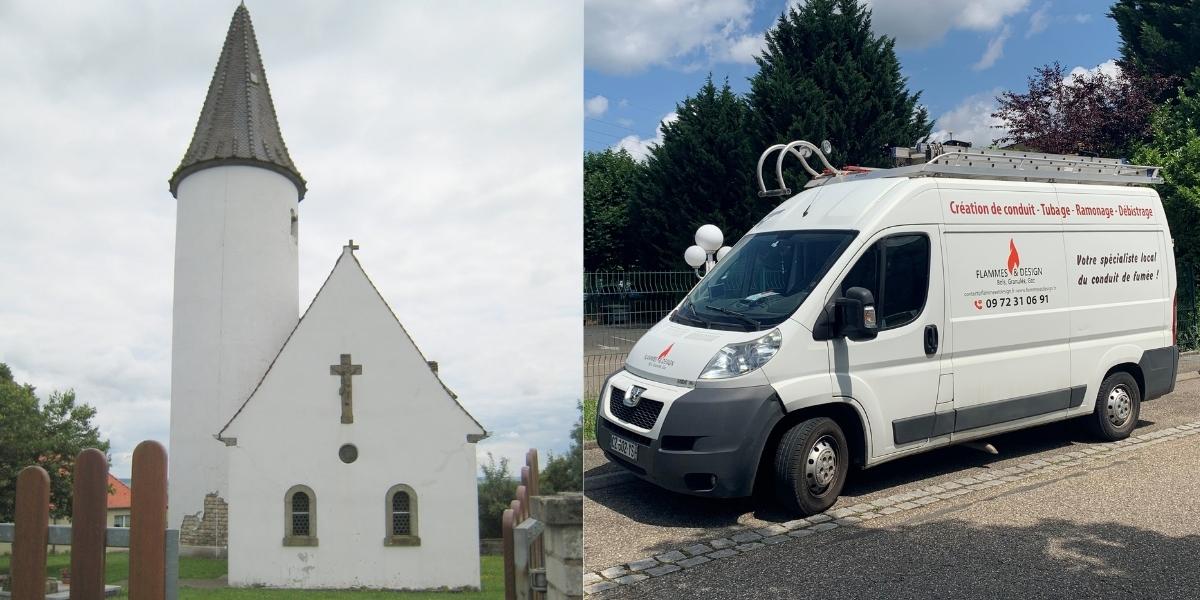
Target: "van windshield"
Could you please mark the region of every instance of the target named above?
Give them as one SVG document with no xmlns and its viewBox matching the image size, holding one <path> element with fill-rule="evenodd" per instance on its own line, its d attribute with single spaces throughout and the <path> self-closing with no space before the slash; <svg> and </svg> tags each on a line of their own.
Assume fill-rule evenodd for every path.
<svg viewBox="0 0 1200 600">
<path fill-rule="evenodd" d="M 777 325 L 792 315 L 854 238 L 855 231 L 824 231 L 804 230 L 765 232 L 744 237 L 718 265 L 700 281 L 680 307 L 671 317 L 672 321 L 694 326 L 715 329 L 763 330 Z"/>
</svg>

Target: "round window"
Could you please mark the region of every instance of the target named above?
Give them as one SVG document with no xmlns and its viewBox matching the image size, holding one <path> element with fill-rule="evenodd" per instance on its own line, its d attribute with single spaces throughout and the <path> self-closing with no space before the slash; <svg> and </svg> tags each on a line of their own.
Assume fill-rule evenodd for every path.
<svg viewBox="0 0 1200 600">
<path fill-rule="evenodd" d="M 346 444 L 341 446 L 338 452 L 340 460 L 347 464 L 355 462 L 358 457 L 358 451 L 356 446 L 352 444 Z"/>
</svg>

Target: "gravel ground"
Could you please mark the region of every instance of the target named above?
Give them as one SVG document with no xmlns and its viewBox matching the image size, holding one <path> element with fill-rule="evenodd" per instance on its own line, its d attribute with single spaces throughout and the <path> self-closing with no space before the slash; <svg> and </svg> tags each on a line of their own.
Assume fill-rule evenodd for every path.
<svg viewBox="0 0 1200 600">
<path fill-rule="evenodd" d="M 769 502 L 754 499 L 722 500 L 702 499 L 669 492 L 638 480 L 602 489 L 587 489 L 585 496 L 585 571 L 592 571 L 662 553 L 687 545 L 787 521 L 791 516 L 779 513 Z M 1094 442 L 1073 423 L 1067 421 L 988 439 L 1001 452 L 995 456 L 961 446 L 941 449 L 852 474 L 845 491 L 834 510 L 904 492 L 1093 446 Z M 1200 379 L 1180 381 L 1174 394 L 1144 404 L 1137 434 L 1149 432 L 1196 420 L 1200 413 Z M 597 449 L 585 450 L 585 477 L 611 472 Z M 1200 509 L 1196 496 L 1156 493 L 1153 498 Z M 775 572 L 768 559 L 756 553 L 743 557 L 752 563 L 759 563 L 764 575 Z M 1197 469 L 1200 459 L 1178 464 L 1181 472 Z M 947 545 L 965 556 L 971 554 L 970 546 Z M 907 552 L 891 550 L 888 557 L 909 557 Z M 1125 508 L 1140 515 L 1148 512 L 1143 506 Z M 648 584 L 644 582 L 628 588 L 627 594 Z M 948 560 L 946 568 L 957 568 L 958 560 Z M 1150 485 L 1161 492 L 1175 487 Z M 781 544 L 795 553 L 795 543 Z M 693 575 L 716 567 L 687 571 Z M 1112 471 L 1096 479 L 1113 478 Z M 848 532 L 830 532 L 840 538 Z M 743 556 L 727 560 L 742 561 Z M 793 569 L 806 568 L 798 563 Z M 674 574 L 666 579 L 681 578 Z M 1189 531 L 1200 531 L 1199 525 Z M 972 531 L 961 532 L 969 537 Z"/>
</svg>

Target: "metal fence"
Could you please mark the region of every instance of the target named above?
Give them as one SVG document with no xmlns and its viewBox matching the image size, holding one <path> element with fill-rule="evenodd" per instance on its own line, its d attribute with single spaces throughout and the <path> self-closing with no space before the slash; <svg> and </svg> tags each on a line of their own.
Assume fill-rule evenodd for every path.
<svg viewBox="0 0 1200 600">
<path fill-rule="evenodd" d="M 1176 317 L 1177 344 L 1181 351 L 1191 351 L 1200 350 L 1200 304 L 1198 304 L 1196 269 L 1188 265 L 1180 264 L 1177 268 Z"/>
<path fill-rule="evenodd" d="M 649 327 L 667 315 L 686 295 L 698 280 L 692 271 L 642 272 L 638 271 L 584 272 L 585 384 L 585 399 L 595 399 L 606 377 L 620 368 L 633 345 Z M 1200 295 L 1197 284 L 1197 268 L 1180 263 L 1177 268 L 1177 342 L 1181 351 L 1190 352 L 1200 350 Z"/>
<path fill-rule="evenodd" d="M 584 272 L 585 386 L 585 397 L 591 399 L 596 397 L 605 378 L 620 368 L 633 345 L 649 327 L 667 315 L 691 289 L 698 280 L 693 271 L 670 271 L 654 272 L 632 271 Z"/>
</svg>

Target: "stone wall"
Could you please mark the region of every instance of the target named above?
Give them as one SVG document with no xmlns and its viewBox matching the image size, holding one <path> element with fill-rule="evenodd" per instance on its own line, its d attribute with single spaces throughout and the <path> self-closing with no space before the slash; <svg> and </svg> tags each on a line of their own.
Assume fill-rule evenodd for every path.
<svg viewBox="0 0 1200 600">
<path fill-rule="evenodd" d="M 206 494 L 203 504 L 203 510 L 200 516 L 194 515 L 185 515 L 180 528 L 180 545 L 185 546 L 226 547 L 228 542 L 228 506 L 226 501 L 214 493 Z"/>
<path fill-rule="evenodd" d="M 542 535 L 547 583 L 547 600 L 576 600 L 582 598 L 583 541 L 582 536 L 583 514 L 582 497 L 581 493 L 564 493 L 552 496 L 536 496 L 531 499 L 531 516 L 544 524 L 544 530 Z"/>
</svg>

